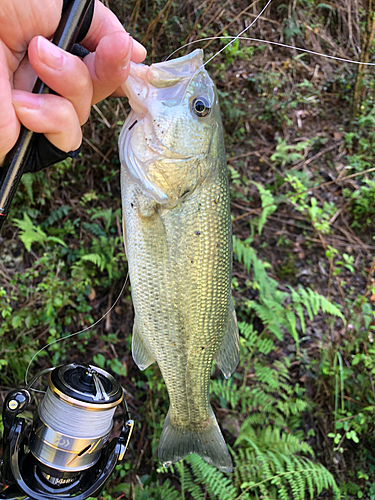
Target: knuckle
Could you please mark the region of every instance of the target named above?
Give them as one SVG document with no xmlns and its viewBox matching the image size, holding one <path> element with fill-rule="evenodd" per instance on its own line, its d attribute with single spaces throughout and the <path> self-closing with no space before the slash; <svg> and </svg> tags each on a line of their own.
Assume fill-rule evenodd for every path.
<svg viewBox="0 0 375 500">
<path fill-rule="evenodd" d="M 63 130 L 75 126 L 77 121 L 77 115 L 75 109 L 73 105 L 69 100 L 64 99 L 60 101 L 60 105 L 56 109 L 55 115 L 58 120 L 58 129 Z"/>
<path fill-rule="evenodd" d="M 77 78 L 74 82 L 74 91 L 75 95 L 82 97 L 87 95 L 88 96 L 88 100 L 90 100 L 91 94 L 92 92 L 91 87 L 92 89 L 91 79 L 89 75 L 85 72 Z"/>
</svg>

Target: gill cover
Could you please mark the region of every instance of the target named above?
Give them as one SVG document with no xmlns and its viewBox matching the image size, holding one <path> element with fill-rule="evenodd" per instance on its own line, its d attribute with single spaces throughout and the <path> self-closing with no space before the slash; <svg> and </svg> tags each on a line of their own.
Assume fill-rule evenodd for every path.
<svg viewBox="0 0 375 500">
<path fill-rule="evenodd" d="M 218 106 L 214 84 L 203 66 L 203 52 L 199 49 L 184 57 L 149 66 L 131 63 L 130 75 L 122 88 L 128 96 L 132 110 L 123 127 L 119 141 L 121 163 L 125 165 L 130 175 L 141 187 L 143 191 L 157 202 L 162 204 L 175 205 L 188 193 L 192 192 L 208 173 L 206 165 L 209 158 L 213 135 L 217 129 L 217 115 L 210 110 Z"/>
</svg>

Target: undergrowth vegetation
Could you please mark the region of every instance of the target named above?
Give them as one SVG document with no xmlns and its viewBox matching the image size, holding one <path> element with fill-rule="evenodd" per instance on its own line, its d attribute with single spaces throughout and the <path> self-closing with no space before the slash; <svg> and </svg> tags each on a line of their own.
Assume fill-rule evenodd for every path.
<svg viewBox="0 0 375 500">
<path fill-rule="evenodd" d="M 365 72 L 357 114 L 350 115 L 356 81 L 356 69 L 348 64 L 261 43 L 236 42 L 206 66 L 218 86 L 227 148 L 233 228 L 234 268 L 232 286 L 241 335 L 241 362 L 231 379 L 225 380 L 214 365 L 211 383 L 212 403 L 234 461 L 234 474 L 224 475 L 194 454 L 166 469 L 157 461 L 157 447 L 168 406 L 167 392 L 156 364 L 141 373 L 131 359 L 132 308 L 128 283 L 112 311 L 90 331 L 82 331 L 102 317 L 116 301 L 128 274 L 122 240 L 117 139 L 128 108 L 125 100 L 108 99 L 96 106 L 84 131 L 83 155 L 77 160 L 67 161 L 37 174 L 25 174 L 0 240 L 0 385 L 2 401 L 9 389 L 22 385 L 27 366 L 37 350 L 54 341 L 31 362 L 31 376 L 43 368 L 74 361 L 92 363 L 112 372 L 125 388 L 129 407 L 137 424 L 125 461 L 117 469 L 100 498 L 139 500 L 245 500 L 364 499 L 375 500 L 375 255 L 375 122 L 374 101 L 375 79 L 372 68 Z M 264 3 L 203 1 L 179 3 L 172 0 L 138 1 L 107 0 L 107 4 L 148 49 L 147 63 L 161 60 L 186 42 L 223 34 L 237 34 L 254 19 Z M 365 28 L 368 3 L 344 0 L 333 3 L 310 0 L 275 1 L 248 35 L 349 59 L 358 59 Z M 226 40 L 202 42 L 206 60 L 226 44 Z M 67 341 L 55 342 L 75 332 L 82 332 Z"/>
</svg>

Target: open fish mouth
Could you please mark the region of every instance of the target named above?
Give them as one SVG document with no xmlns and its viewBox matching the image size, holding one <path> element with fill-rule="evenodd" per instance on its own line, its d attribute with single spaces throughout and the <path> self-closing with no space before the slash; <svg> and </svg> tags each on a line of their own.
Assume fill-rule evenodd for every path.
<svg viewBox="0 0 375 500">
<path fill-rule="evenodd" d="M 120 154 L 121 161 L 126 164 L 130 175 L 156 202 L 173 206 L 179 203 L 186 194 L 194 190 L 202 176 L 202 161 L 210 152 L 212 132 L 215 128 L 208 119 L 198 118 L 192 111 L 191 102 L 202 92 L 207 94 L 204 101 L 212 103 L 215 98 L 212 81 L 203 67 L 203 51 L 197 50 L 182 58 L 162 63 L 157 63 L 150 66 L 131 64 L 130 74 L 123 88 L 128 96 L 132 111 L 125 122 L 121 135 L 122 150 Z"/>
<path fill-rule="evenodd" d="M 160 63 L 156 63 L 149 66 L 142 64 L 137 64 L 131 63 L 129 77 L 122 87 L 129 100 L 130 105 L 132 109 L 140 119 L 148 113 L 148 102 L 158 100 L 162 102 L 167 106 L 173 106 L 183 98 L 188 83 L 201 67 L 204 71 L 203 62 L 203 51 L 198 49 L 183 57 Z"/>
</svg>

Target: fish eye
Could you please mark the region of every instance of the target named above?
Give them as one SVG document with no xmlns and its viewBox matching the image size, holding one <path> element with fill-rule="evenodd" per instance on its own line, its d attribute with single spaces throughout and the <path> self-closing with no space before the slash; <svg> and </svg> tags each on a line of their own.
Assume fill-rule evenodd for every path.
<svg viewBox="0 0 375 500">
<path fill-rule="evenodd" d="M 193 112 L 199 117 L 204 117 L 208 116 L 211 110 L 211 107 L 209 102 L 206 97 L 200 96 L 202 97 L 197 97 L 192 100 L 191 107 Z"/>
</svg>

